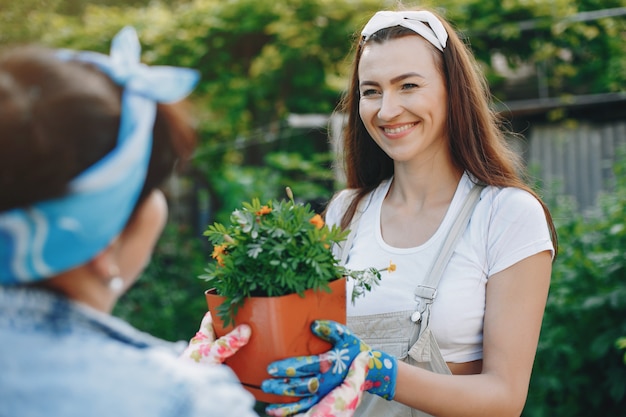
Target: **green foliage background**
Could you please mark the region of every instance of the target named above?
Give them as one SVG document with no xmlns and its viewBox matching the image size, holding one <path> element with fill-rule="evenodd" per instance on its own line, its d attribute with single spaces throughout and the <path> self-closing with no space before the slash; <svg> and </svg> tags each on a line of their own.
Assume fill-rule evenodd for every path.
<svg viewBox="0 0 626 417">
<path fill-rule="evenodd" d="M 623 351 L 626 344 L 617 340 L 626 334 L 626 156 L 623 151 L 613 171 L 617 182 L 614 192 L 601 196 L 597 211 L 583 217 L 568 200 L 560 199 L 552 207 L 560 242 L 560 253 L 554 266 L 550 291 L 527 406 L 523 415 L 536 417 L 561 416 L 623 416 L 626 412 L 626 358 Z"/>
<path fill-rule="evenodd" d="M 284 130 L 284 120 L 291 113 L 328 113 L 334 109 L 344 89 L 351 42 L 356 31 L 375 10 L 394 6 L 396 1 L 354 0 L 174 0 L 158 2 L 143 0 L 0 0 L 0 47 L 16 42 L 35 41 L 48 45 L 107 52 L 111 37 L 124 25 L 133 25 L 139 32 L 145 62 L 196 67 L 204 77 L 193 96 L 201 142 L 194 161 L 194 176 L 206 184 L 211 194 L 211 217 L 222 221 L 242 201 L 257 197 L 263 200 L 281 197 L 285 185 L 290 185 L 298 198 L 327 200 L 334 190 L 330 155 L 311 145 L 310 133 Z M 626 225 L 626 169 L 624 157 L 616 167 L 616 192 L 603 197 L 596 213 L 584 217 L 567 201 L 558 200 L 551 204 L 558 227 L 562 251 L 554 266 L 553 279 L 525 416 L 550 417 L 626 416 L 626 340 Z M 624 91 L 626 84 L 626 21 L 624 17 L 597 19 L 571 19 L 585 11 L 626 8 L 626 0 L 555 0 L 549 1 L 444 0 L 403 3 L 432 5 L 445 12 L 471 44 L 498 100 L 508 100 L 503 76 L 495 70 L 490 59 L 495 51 L 503 54 L 512 70 L 528 63 L 544 71 L 550 96 Z M 136 286 L 118 303 L 115 313 L 145 331 L 170 340 L 189 339 L 195 332 L 206 309 L 204 298 L 205 283 L 198 279 L 211 255 L 205 240 L 189 225 L 169 224 L 157 247 L 151 263 Z"/>
</svg>

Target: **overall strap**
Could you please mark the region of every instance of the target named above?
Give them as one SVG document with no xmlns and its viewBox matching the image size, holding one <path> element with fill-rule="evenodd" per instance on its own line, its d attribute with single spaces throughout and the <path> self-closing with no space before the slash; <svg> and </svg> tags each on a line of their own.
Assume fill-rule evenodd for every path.
<svg viewBox="0 0 626 417">
<path fill-rule="evenodd" d="M 421 321 L 420 335 L 427 326 L 431 306 L 436 296 L 437 291 L 437 287 L 444 270 L 454 251 L 456 244 L 466 228 L 472 213 L 480 197 L 481 192 L 484 186 L 476 184 L 471 190 L 448 233 L 444 241 L 437 257 L 434 261 L 428 274 L 427 274 L 424 282 L 416 287 L 415 292 L 417 304 L 417 309 L 410 319 L 416 323 Z"/>
</svg>

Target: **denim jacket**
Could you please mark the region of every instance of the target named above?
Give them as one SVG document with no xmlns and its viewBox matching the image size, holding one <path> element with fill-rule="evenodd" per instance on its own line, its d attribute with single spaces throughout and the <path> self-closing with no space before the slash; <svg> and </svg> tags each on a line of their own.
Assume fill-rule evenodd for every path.
<svg viewBox="0 0 626 417">
<path fill-rule="evenodd" d="M 254 398 L 243 389 L 231 370 L 225 366 L 206 366 L 180 361 L 176 358 L 186 344 L 166 342 L 141 332 L 119 319 L 74 302 L 51 292 L 35 288 L 0 286 L 0 417 L 100 417 L 104 416 L 127 417 L 167 417 L 254 416 Z"/>
</svg>

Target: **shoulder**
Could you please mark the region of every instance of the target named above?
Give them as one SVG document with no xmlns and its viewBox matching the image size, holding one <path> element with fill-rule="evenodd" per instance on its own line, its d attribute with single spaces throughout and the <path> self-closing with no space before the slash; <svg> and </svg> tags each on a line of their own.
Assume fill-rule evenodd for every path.
<svg viewBox="0 0 626 417">
<path fill-rule="evenodd" d="M 1 355 L 13 359 L 5 381 L 0 382 L 0 391 L 23 398 L 23 402 L 9 404 L 10 415 L 49 416 L 49 410 L 64 410 L 63 415 L 67 417 L 82 416 L 87 408 L 92 417 L 156 415 L 166 417 L 253 416 L 254 399 L 244 390 L 230 369 L 224 366 L 204 366 L 182 362 L 173 351 L 164 347 L 132 345 L 114 338 L 104 339 L 80 332 L 72 332 L 51 341 L 49 334 L 18 334 L 11 332 L 8 336 L 11 341 L 10 346 L 0 346 Z M 36 350 L 35 346 L 45 346 L 46 350 Z M 0 359 L 0 367 L 7 362 Z M 56 387 L 50 391 L 50 384 Z"/>
<path fill-rule="evenodd" d="M 481 187 L 480 196 L 472 215 L 472 222 L 476 223 L 478 222 L 485 223 L 488 228 L 494 221 L 503 223 L 512 222 L 537 222 L 547 224 L 546 214 L 540 201 L 536 196 L 522 188 L 514 187 L 500 187 L 492 185 L 482 185 L 478 184 L 471 174 L 465 173 L 461 179 L 457 190 L 458 198 L 455 195 L 454 206 L 458 211 L 473 188 Z"/>
<path fill-rule="evenodd" d="M 326 211 L 326 222 L 331 225 L 339 224 L 343 215 L 359 192 L 359 189 L 343 189 L 335 194 L 329 204 Z M 374 190 L 363 198 L 367 205 L 360 204 L 360 211 L 365 211 L 373 201 L 379 198 L 383 198 L 389 186 L 391 179 L 386 179 L 381 182 Z"/>
<path fill-rule="evenodd" d="M 325 217 L 326 224 L 332 225 L 339 225 L 340 222 L 343 215 L 357 194 L 357 189 L 344 189 L 337 192 L 330 201 L 326 210 Z"/>
<path fill-rule="evenodd" d="M 504 188 L 488 186 L 483 191 L 470 224 L 475 233 L 474 237 L 483 242 L 487 254 L 489 275 L 494 274 L 531 255 L 548 250 L 554 255 L 554 247 L 551 239 L 549 226 L 545 211 L 539 200 L 532 194 L 525 190 L 513 187 Z"/>
<path fill-rule="evenodd" d="M 505 219 L 516 219 L 521 222 L 525 217 L 527 221 L 536 221 L 540 220 L 545 221 L 545 213 L 543 207 L 537 198 L 532 194 L 525 190 L 514 187 L 501 187 L 487 186 L 482 192 L 480 205 L 488 209 L 492 216 L 496 215 Z"/>
</svg>

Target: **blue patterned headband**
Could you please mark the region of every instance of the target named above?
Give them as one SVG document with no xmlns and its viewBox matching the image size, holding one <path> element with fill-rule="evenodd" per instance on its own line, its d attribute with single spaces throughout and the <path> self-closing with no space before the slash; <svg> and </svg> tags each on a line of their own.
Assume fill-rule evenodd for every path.
<svg viewBox="0 0 626 417">
<path fill-rule="evenodd" d="M 190 69 L 165 66 L 149 67 L 140 63 L 141 48 L 135 30 L 127 26 L 117 34 L 111 44 L 110 56 L 93 52 L 61 50 L 57 53 L 59 59 L 66 61 L 81 61 L 93 64 L 117 84 L 123 87 L 120 124 L 116 147 L 104 157 L 71 181 L 68 194 L 60 198 L 37 203 L 27 208 L 14 209 L 0 213 L 0 284 L 20 283 L 39 281 L 85 263 L 107 247 L 123 229 L 134 208 L 145 180 L 152 147 L 152 131 L 156 114 L 156 102 L 166 103 L 179 101 L 191 92 L 199 80 L 198 72 Z"/>
<path fill-rule="evenodd" d="M 382 29 L 397 26 L 402 26 L 407 28 L 420 35 L 441 51 L 446 47 L 448 35 L 441 21 L 432 13 L 428 11 L 379 11 L 371 18 L 363 29 L 361 35 L 365 43 L 373 34 Z M 424 22 L 429 24 L 427 26 Z"/>
</svg>

